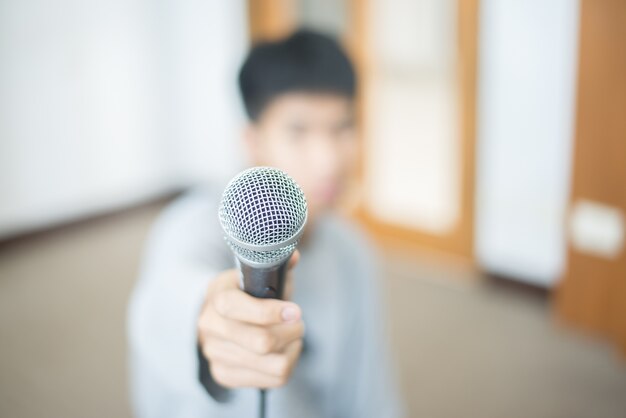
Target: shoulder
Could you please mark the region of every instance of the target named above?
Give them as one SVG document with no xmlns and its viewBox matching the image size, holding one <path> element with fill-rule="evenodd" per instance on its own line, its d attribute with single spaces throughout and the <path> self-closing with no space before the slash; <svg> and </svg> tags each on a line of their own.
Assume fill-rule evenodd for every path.
<svg viewBox="0 0 626 418">
<path fill-rule="evenodd" d="M 381 264 L 377 249 L 373 241 L 363 228 L 354 221 L 340 216 L 333 216 L 325 220 L 326 237 L 325 242 L 339 264 L 341 270 L 344 295 L 347 305 L 352 305 L 356 312 L 362 312 L 363 309 L 367 310 L 378 304 L 379 282 L 382 276 Z"/>
<path fill-rule="evenodd" d="M 208 225 L 213 226 L 218 225 L 217 217 L 218 201 L 219 197 L 215 187 L 209 185 L 191 189 L 185 192 L 170 203 L 161 211 L 153 225 L 153 234 L 160 235 L 170 235 L 178 233 L 188 234 L 191 232 L 197 233 L 199 228 L 204 230 Z"/>
<path fill-rule="evenodd" d="M 353 220 L 341 215 L 333 214 L 325 217 L 322 222 L 322 228 L 327 239 L 334 244 L 343 257 L 348 259 L 354 265 L 366 266 L 366 268 L 372 268 L 377 266 L 378 262 L 378 257 L 376 248 L 371 238 L 362 227 Z"/>
<path fill-rule="evenodd" d="M 205 259 L 208 253 L 215 252 L 221 253 L 224 249 L 223 236 L 217 214 L 220 196 L 218 188 L 208 185 L 191 189 L 181 195 L 164 208 L 158 216 L 152 226 L 148 236 L 146 250 L 148 258 L 153 261 L 157 259 L 170 259 L 177 254 L 184 254 L 195 259 Z"/>
</svg>

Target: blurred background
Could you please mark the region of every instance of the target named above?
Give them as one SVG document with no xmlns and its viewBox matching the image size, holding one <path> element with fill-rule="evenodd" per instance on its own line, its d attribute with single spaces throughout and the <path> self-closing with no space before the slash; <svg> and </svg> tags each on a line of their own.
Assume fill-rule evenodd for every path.
<svg viewBox="0 0 626 418">
<path fill-rule="evenodd" d="M 626 2 L 619 0 L 263 0 L 204 1 L 90 0 L 0 0 L 0 415 L 10 417 L 130 417 L 126 378 L 125 309 L 149 226 L 164 205 L 192 185 L 227 179 L 243 166 L 238 137 L 245 117 L 236 91 L 236 72 L 251 41 L 282 36 L 303 25 L 336 35 L 348 49 L 360 73 L 359 124 L 363 139 L 358 186 L 344 209 L 367 228 L 381 249 L 392 347 L 411 417 L 626 417 L 626 254 L 624 240 L 626 201 Z"/>
</svg>

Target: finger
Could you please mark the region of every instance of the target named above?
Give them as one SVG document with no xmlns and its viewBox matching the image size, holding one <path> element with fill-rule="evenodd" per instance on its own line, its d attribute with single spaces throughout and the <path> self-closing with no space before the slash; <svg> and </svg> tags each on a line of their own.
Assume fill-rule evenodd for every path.
<svg viewBox="0 0 626 418">
<path fill-rule="evenodd" d="M 287 382 L 286 378 L 279 377 L 259 372 L 253 369 L 233 367 L 218 362 L 211 365 L 211 373 L 216 381 L 221 385 L 228 388 L 252 387 L 257 388 L 276 388 L 282 386 Z"/>
<path fill-rule="evenodd" d="M 237 288 L 224 290 L 215 296 L 214 305 L 217 312 L 226 318 L 248 323 L 260 325 L 271 325 L 300 320 L 301 316 L 301 311 L 298 305 L 292 302 L 273 299 L 263 299 L 254 297 Z"/>
<path fill-rule="evenodd" d="M 273 348 L 273 351 L 283 351 L 285 347 L 293 342 L 303 338 L 305 331 L 305 326 L 302 320 L 296 322 L 272 326 L 269 330 L 274 337 L 276 342 Z"/>
<path fill-rule="evenodd" d="M 299 356 L 302 344 L 302 340 L 297 340 L 288 345 L 284 352 L 266 354 L 262 355 L 246 350 L 231 342 L 217 338 L 210 338 L 203 347 L 203 354 L 213 362 L 220 362 L 230 367 L 249 368 L 262 373 L 278 377 L 284 377 L 290 374 Z"/>
<path fill-rule="evenodd" d="M 291 300 L 292 298 L 294 285 L 293 284 L 293 273 L 292 269 L 296 266 L 299 261 L 300 257 L 300 253 L 296 250 L 292 255 L 288 263 L 287 270 L 282 299 L 285 300 Z"/>
<path fill-rule="evenodd" d="M 299 357 L 300 356 L 303 344 L 303 340 L 299 339 L 293 341 L 286 346 L 283 353 L 288 358 L 288 363 L 294 365 Z"/>
<path fill-rule="evenodd" d="M 208 323 L 202 326 L 205 334 L 205 340 L 209 337 L 217 337 L 234 343 L 247 350 L 260 354 L 266 354 L 283 350 L 288 344 L 295 340 L 302 338 L 304 334 L 304 323 L 299 321 L 268 327 L 262 327 L 221 317 L 216 314 L 202 319 Z"/>
<path fill-rule="evenodd" d="M 294 289 L 293 275 L 292 272 L 288 272 L 287 275 L 284 287 L 283 294 L 283 300 L 292 300 L 293 293 Z"/>
<path fill-rule="evenodd" d="M 213 280 L 212 280 L 208 290 L 210 292 L 218 293 L 226 289 L 234 289 L 239 288 L 240 274 L 239 270 L 233 269 L 223 271 Z"/>
<path fill-rule="evenodd" d="M 294 268 L 298 263 L 300 258 L 300 254 L 298 250 L 295 250 L 293 254 L 291 256 L 288 262 L 287 269 L 290 270 Z"/>
</svg>

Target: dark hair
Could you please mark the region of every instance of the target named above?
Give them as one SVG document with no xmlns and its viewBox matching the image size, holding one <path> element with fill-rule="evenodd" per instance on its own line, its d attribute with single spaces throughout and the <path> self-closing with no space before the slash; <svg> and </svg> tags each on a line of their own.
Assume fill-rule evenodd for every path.
<svg viewBox="0 0 626 418">
<path fill-rule="evenodd" d="M 251 120 L 256 120 L 271 100 L 282 94 L 295 91 L 336 93 L 354 99 L 356 88 L 356 78 L 354 69 L 346 54 L 335 40 L 325 35 L 308 30 L 298 30 L 287 38 L 277 41 L 260 43 L 252 48 L 243 64 L 239 74 L 239 87 L 247 114 Z"/>
</svg>

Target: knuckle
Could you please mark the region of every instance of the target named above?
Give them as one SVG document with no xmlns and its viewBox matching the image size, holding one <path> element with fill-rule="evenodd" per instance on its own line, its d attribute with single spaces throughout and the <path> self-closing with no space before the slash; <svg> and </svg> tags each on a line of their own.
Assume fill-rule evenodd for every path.
<svg viewBox="0 0 626 418">
<path fill-rule="evenodd" d="M 264 387 L 273 389 L 278 388 L 281 386 L 282 386 L 281 381 L 281 379 L 276 377 L 271 377 L 273 378 L 269 378 L 264 386 Z"/>
<path fill-rule="evenodd" d="M 215 313 L 206 313 L 199 319 L 198 326 L 199 331 L 202 333 L 205 339 L 210 337 L 212 335 L 216 334 L 218 329 L 216 321 L 216 317 Z"/>
<path fill-rule="evenodd" d="M 201 348 L 202 353 L 206 359 L 212 360 L 212 354 L 211 350 L 210 345 L 206 340 L 205 342 Z"/>
<path fill-rule="evenodd" d="M 303 341 L 300 337 L 300 339 L 296 340 L 295 344 L 296 346 L 296 352 L 299 354 L 301 352 L 303 345 Z"/>
<path fill-rule="evenodd" d="M 211 373 L 214 379 L 219 383 L 223 385 L 227 385 L 231 382 L 229 382 L 229 377 L 226 368 L 221 365 L 222 364 L 216 362 L 216 363 L 212 364 L 211 367 Z"/>
<path fill-rule="evenodd" d="M 203 333 L 206 332 L 207 328 L 207 321 L 206 314 L 202 313 L 198 318 L 196 322 L 196 328 L 199 333 Z"/>
<path fill-rule="evenodd" d="M 217 363 L 211 366 L 211 374 L 216 383 L 226 388 L 230 389 L 234 389 L 241 386 L 242 382 L 234 376 L 229 368 L 225 366 L 221 365 L 221 363 Z"/>
<path fill-rule="evenodd" d="M 228 269 L 230 270 L 225 270 L 219 273 L 217 277 L 217 280 L 214 281 L 217 287 L 223 287 L 221 288 L 227 287 L 233 279 L 235 274 L 236 274 L 236 270 L 234 269 Z"/>
<path fill-rule="evenodd" d="M 202 352 L 207 359 L 211 361 L 215 361 L 218 358 L 215 346 L 210 338 L 209 338 L 204 341 L 205 342 L 202 347 Z"/>
<path fill-rule="evenodd" d="M 275 362 L 274 371 L 275 371 L 275 375 L 280 377 L 284 376 L 288 376 L 290 373 L 290 362 L 286 355 L 280 355 L 276 358 Z"/>
<path fill-rule="evenodd" d="M 227 316 L 230 308 L 230 304 L 225 292 L 220 292 L 215 295 L 213 302 L 214 308 L 216 312 L 223 316 Z"/>
<path fill-rule="evenodd" d="M 274 387 L 280 387 L 286 385 L 286 384 L 288 380 L 288 376 L 284 375 L 286 376 L 281 376 L 276 379 L 276 386 Z"/>
<path fill-rule="evenodd" d="M 298 338 L 302 338 L 304 336 L 305 332 L 305 326 L 303 321 L 299 321 L 297 325 L 296 334 Z"/>
<path fill-rule="evenodd" d="M 255 341 L 254 345 L 257 352 L 261 354 L 267 354 L 271 352 L 275 343 L 275 339 L 269 332 L 265 331 L 260 333 L 255 337 Z"/>
</svg>

